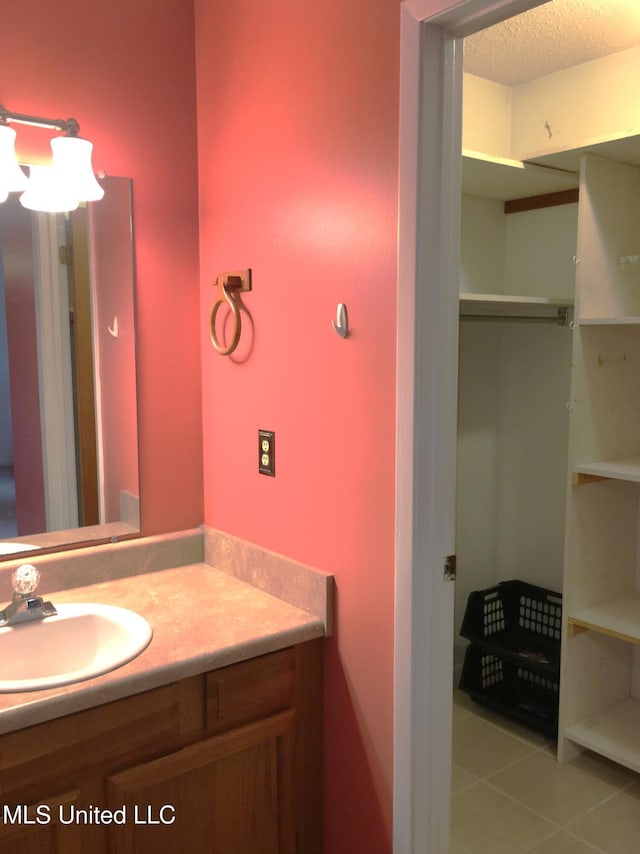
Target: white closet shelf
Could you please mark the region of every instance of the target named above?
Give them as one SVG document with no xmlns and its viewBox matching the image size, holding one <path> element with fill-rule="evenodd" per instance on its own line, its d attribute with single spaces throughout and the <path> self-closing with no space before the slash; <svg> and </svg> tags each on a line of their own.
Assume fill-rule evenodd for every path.
<svg viewBox="0 0 640 854">
<path fill-rule="evenodd" d="M 640 128 L 632 128 L 614 138 L 608 137 L 595 137 L 587 141 L 583 145 L 567 150 L 529 152 L 525 154 L 526 159 L 533 164 L 543 165 L 563 170 L 579 170 L 581 157 L 585 154 L 590 153 L 612 160 L 629 164 L 640 165 Z"/>
<path fill-rule="evenodd" d="M 570 634 L 575 634 L 585 630 L 591 630 L 632 643 L 640 643 L 640 594 L 633 593 L 628 596 L 618 598 L 600 605 L 579 611 L 568 618 Z"/>
<path fill-rule="evenodd" d="M 557 167 L 526 163 L 522 161 L 487 154 L 463 148 L 462 171 L 462 192 L 467 195 L 496 199 L 504 201 L 577 188 L 579 183 L 576 170 L 567 171 Z"/>
<path fill-rule="evenodd" d="M 635 771 L 640 773 L 640 728 L 638 724 L 640 717 L 640 701 L 630 697 L 565 729 L 565 735 L 576 743 Z"/>
<path fill-rule="evenodd" d="M 573 300 L 553 297 L 543 297 L 500 294 L 470 293 L 460 293 L 460 316 L 465 317 L 514 319 L 531 320 L 541 320 L 545 322 L 553 322 L 563 325 L 567 325 L 569 311 L 573 306 Z"/>
<path fill-rule="evenodd" d="M 640 456 L 635 456 L 602 461 L 598 461 L 574 466 L 574 485 L 580 485 L 594 480 L 605 479 L 615 479 L 633 482 L 640 482 Z"/>
</svg>

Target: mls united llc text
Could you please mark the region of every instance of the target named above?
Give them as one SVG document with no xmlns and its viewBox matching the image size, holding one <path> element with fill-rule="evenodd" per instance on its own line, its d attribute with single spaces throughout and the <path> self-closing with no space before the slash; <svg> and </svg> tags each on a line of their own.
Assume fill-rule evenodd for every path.
<svg viewBox="0 0 640 854">
<path fill-rule="evenodd" d="M 155 808 L 150 805 L 124 805 L 115 809 L 106 809 L 98 806 L 90 805 L 86 808 L 80 808 L 72 804 L 60 804 L 53 806 L 49 804 L 40 804 L 32 807 L 25 804 L 12 806 L 4 804 L 2 808 L 2 824 L 7 825 L 47 825 L 53 822 L 63 825 L 124 825 L 130 822 L 136 825 L 172 825 L 176 819 L 176 811 L 174 806 L 167 804 Z"/>
</svg>

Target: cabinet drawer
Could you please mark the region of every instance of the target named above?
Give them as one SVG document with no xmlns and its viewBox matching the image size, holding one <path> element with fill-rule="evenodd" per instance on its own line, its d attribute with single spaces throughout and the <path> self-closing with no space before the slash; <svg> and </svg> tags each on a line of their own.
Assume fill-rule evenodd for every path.
<svg viewBox="0 0 640 854">
<path fill-rule="evenodd" d="M 206 725 L 208 731 L 218 731 L 249 722 L 294 705 L 295 687 L 295 653 L 293 647 L 284 650 L 269 654 L 207 674 L 206 679 Z"/>
</svg>

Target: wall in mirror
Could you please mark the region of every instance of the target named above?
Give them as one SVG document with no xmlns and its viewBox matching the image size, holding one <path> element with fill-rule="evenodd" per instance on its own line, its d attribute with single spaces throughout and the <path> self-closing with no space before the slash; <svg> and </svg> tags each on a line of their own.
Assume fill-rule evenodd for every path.
<svg viewBox="0 0 640 854">
<path fill-rule="evenodd" d="M 58 547 L 95 540 L 118 539 L 139 533 L 140 525 L 135 340 L 133 241 L 131 207 L 131 182 L 128 178 L 104 177 L 105 198 L 64 215 L 27 212 L 12 195 L 0 208 L 0 557 L 34 549 Z"/>
</svg>

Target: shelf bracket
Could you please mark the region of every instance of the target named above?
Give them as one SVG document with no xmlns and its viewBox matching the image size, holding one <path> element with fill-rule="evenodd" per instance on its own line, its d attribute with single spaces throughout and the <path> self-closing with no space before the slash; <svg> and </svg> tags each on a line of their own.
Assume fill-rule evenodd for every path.
<svg viewBox="0 0 640 854">
<path fill-rule="evenodd" d="M 609 477 L 603 476 L 580 472 L 574 472 L 572 479 L 573 486 L 578 486 L 593 482 L 598 482 L 611 479 Z"/>
<path fill-rule="evenodd" d="M 568 636 L 572 637 L 590 630 L 586 626 L 569 621 L 568 626 Z"/>
</svg>

